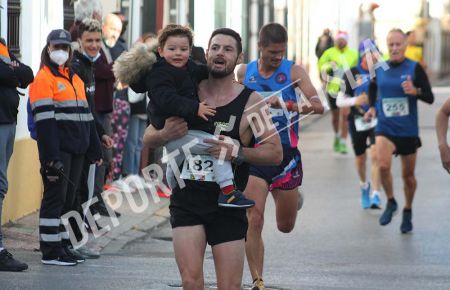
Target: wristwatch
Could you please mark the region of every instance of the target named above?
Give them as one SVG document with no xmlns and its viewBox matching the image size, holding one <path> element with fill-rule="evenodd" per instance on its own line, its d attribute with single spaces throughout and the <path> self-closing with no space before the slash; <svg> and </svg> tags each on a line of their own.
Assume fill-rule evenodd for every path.
<svg viewBox="0 0 450 290">
<path fill-rule="evenodd" d="M 244 163 L 245 162 L 245 158 L 242 151 L 242 147 L 240 145 L 238 152 L 238 154 L 234 157 L 232 157 L 231 162 L 232 163 L 236 165 L 240 165 Z"/>
<path fill-rule="evenodd" d="M 422 89 L 420 88 L 416 88 L 416 96 L 421 96 L 422 92 Z"/>
</svg>

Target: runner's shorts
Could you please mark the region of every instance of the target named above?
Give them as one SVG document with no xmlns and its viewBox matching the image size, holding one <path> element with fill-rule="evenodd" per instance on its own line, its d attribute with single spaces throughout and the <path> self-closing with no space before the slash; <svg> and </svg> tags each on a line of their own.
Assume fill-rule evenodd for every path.
<svg viewBox="0 0 450 290">
<path fill-rule="evenodd" d="M 288 190 L 294 189 L 302 184 L 303 172 L 302 167 L 301 156 L 300 152 L 298 148 L 294 148 L 283 146 L 283 160 L 280 165 L 276 166 L 250 166 L 250 175 L 255 176 L 261 178 L 266 181 L 269 186 L 269 190 L 275 189 Z"/>
<path fill-rule="evenodd" d="M 394 144 L 396 149 L 393 154 L 398 155 L 408 155 L 416 153 L 418 148 L 422 147 L 421 139 L 418 137 L 399 137 L 387 135 L 383 133 L 379 132 L 381 133 L 376 133 L 376 136 L 384 136 Z"/>
<path fill-rule="evenodd" d="M 248 227 L 248 222 L 245 209 L 225 208 L 218 207 L 218 194 L 220 189 L 218 186 L 216 191 L 192 190 L 186 190 L 180 191 L 177 187 L 171 196 L 170 207 L 169 206 L 171 216 L 170 220 L 172 228 L 201 225 L 204 227 L 207 243 L 212 246 L 227 242 L 245 239 Z"/>
<path fill-rule="evenodd" d="M 337 99 L 336 95 L 333 95 L 327 92 L 328 93 L 326 93 L 329 105 L 331 110 L 333 110 L 338 109 L 338 107 L 336 103 L 336 97 Z"/>
<path fill-rule="evenodd" d="M 366 151 L 366 149 L 375 144 L 375 134 L 374 129 L 372 129 L 365 131 L 357 131 L 354 122 L 354 120 L 350 120 L 349 123 L 349 130 L 351 137 L 353 148 L 356 156 L 358 156 L 363 155 Z"/>
</svg>

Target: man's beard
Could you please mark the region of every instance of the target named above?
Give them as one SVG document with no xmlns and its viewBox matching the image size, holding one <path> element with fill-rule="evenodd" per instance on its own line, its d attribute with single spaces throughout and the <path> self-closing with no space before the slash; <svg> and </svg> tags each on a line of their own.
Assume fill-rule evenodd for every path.
<svg viewBox="0 0 450 290">
<path fill-rule="evenodd" d="M 210 73 L 213 78 L 219 79 L 224 78 L 228 76 L 233 73 L 232 69 L 230 72 L 228 69 L 226 69 L 222 71 L 218 71 L 210 70 Z"/>
<path fill-rule="evenodd" d="M 234 73 L 234 68 L 236 67 L 237 61 L 237 59 L 234 65 L 235 66 L 229 66 L 231 67 L 226 66 L 224 70 L 218 71 L 216 71 L 210 68 L 208 68 L 209 72 L 213 78 L 219 79 L 224 78 L 228 76 L 233 73 Z M 230 68 L 233 67 L 233 69 Z"/>
</svg>

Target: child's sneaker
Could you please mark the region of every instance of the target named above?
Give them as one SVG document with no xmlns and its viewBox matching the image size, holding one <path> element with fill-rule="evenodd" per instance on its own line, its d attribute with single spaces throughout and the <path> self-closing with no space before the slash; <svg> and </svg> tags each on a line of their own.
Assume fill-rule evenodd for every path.
<svg viewBox="0 0 450 290">
<path fill-rule="evenodd" d="M 255 202 L 252 200 L 247 199 L 244 194 L 240 191 L 238 190 L 234 190 L 234 191 L 228 194 L 226 194 L 222 192 L 219 194 L 218 203 L 219 207 L 244 208 L 249 208 L 254 206 Z"/>
</svg>

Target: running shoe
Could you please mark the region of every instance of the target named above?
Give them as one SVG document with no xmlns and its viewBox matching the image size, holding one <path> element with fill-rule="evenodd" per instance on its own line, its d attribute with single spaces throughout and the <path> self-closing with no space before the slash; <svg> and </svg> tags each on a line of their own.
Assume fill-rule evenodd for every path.
<svg viewBox="0 0 450 290">
<path fill-rule="evenodd" d="M 86 257 L 82 255 L 70 246 L 64 246 L 63 248 L 65 252 L 66 255 L 74 260 L 78 263 L 82 263 L 85 261 Z"/>
<path fill-rule="evenodd" d="M 345 142 L 344 141 L 340 141 L 339 145 L 339 149 L 338 152 L 342 154 L 347 154 L 348 152 L 347 146 Z"/>
<path fill-rule="evenodd" d="M 368 209 L 370 206 L 371 201 L 370 200 L 370 191 L 371 187 L 369 182 L 367 188 L 365 188 L 361 187 L 361 205 L 363 209 Z"/>
<path fill-rule="evenodd" d="M 260 278 L 258 278 L 254 280 L 253 283 L 251 290 L 265 290 L 265 288 L 263 280 Z"/>
<path fill-rule="evenodd" d="M 219 207 L 241 208 L 249 208 L 254 206 L 255 202 L 252 200 L 246 198 L 244 194 L 240 191 L 236 190 L 229 194 L 224 194 L 222 191 L 219 195 L 218 202 Z"/>
<path fill-rule="evenodd" d="M 379 220 L 380 225 L 384 226 L 390 223 L 394 214 L 397 212 L 397 201 L 396 203 L 395 199 L 389 199 L 387 203 L 386 208 Z"/>
<path fill-rule="evenodd" d="M 402 221 L 400 229 L 403 234 L 405 234 L 411 231 L 412 231 L 413 227 L 412 222 L 412 210 L 405 209 L 404 208 L 403 213 Z"/>
<path fill-rule="evenodd" d="M 376 193 L 372 195 L 370 199 L 370 208 L 373 209 L 381 209 L 381 199 L 379 194 L 377 193 Z"/>
<path fill-rule="evenodd" d="M 67 256 L 61 256 L 55 259 L 47 259 L 43 258 L 41 261 L 43 264 L 48 265 L 67 266 L 75 266 L 78 264 L 77 261 L 70 257 L 66 255 Z"/>
<path fill-rule="evenodd" d="M 340 138 L 336 137 L 335 138 L 333 147 L 335 152 L 339 153 L 340 151 Z"/>
<path fill-rule="evenodd" d="M 12 254 L 5 249 L 3 249 L 0 253 L 0 271 L 6 271 L 19 272 L 28 269 L 28 265 L 15 259 L 14 258 Z"/>
<path fill-rule="evenodd" d="M 100 253 L 99 252 L 89 248 L 85 246 L 83 246 L 76 249 L 76 251 L 82 255 L 87 259 L 97 259 L 100 257 Z"/>
</svg>

